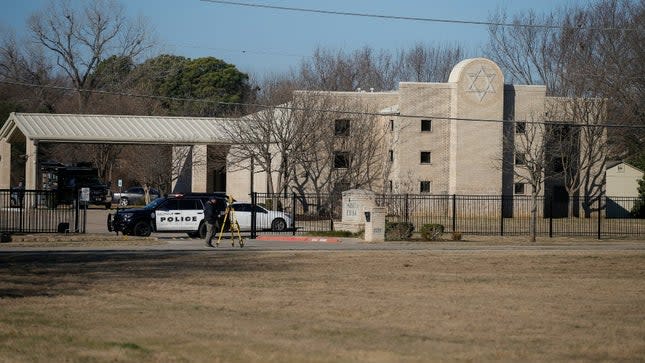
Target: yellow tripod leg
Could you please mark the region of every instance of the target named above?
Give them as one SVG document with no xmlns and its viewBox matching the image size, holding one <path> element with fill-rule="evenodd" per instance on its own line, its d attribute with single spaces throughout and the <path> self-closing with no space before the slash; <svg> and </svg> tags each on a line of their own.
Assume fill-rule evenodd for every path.
<svg viewBox="0 0 645 363">
<path fill-rule="evenodd" d="M 243 239 L 242 239 L 240 231 L 239 224 L 236 217 L 234 209 L 231 209 L 231 215 L 232 213 L 231 222 L 232 227 L 231 230 L 231 241 L 233 248 L 235 245 L 235 238 L 234 233 L 237 232 L 238 244 L 239 242 L 240 247 L 243 247 L 244 243 Z"/>
<path fill-rule="evenodd" d="M 219 246 L 219 243 L 223 234 L 226 222 L 229 212 L 227 207 L 223 221 L 220 229 L 220 233 L 218 234 L 218 238 L 216 244 L 216 246 Z"/>
<path fill-rule="evenodd" d="M 242 237 L 240 232 L 239 225 L 236 227 L 238 227 L 237 229 L 238 239 L 240 247 L 241 249 L 244 245 L 244 242 L 243 237 Z"/>
</svg>

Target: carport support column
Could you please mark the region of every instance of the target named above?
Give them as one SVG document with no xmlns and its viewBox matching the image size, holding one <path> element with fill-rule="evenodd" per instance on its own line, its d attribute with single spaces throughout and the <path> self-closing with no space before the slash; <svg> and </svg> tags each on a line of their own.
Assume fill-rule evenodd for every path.
<svg viewBox="0 0 645 363">
<path fill-rule="evenodd" d="M 0 139 L 0 189 L 7 189 L 11 187 L 10 183 L 11 165 L 11 144 L 4 139 Z"/>
<path fill-rule="evenodd" d="M 207 145 L 194 145 L 192 151 L 192 181 L 191 190 L 194 192 L 207 192 L 207 172 L 208 168 L 207 157 Z"/>
<path fill-rule="evenodd" d="M 172 146 L 172 163 L 171 161 L 172 184 L 171 189 L 173 193 L 181 193 L 190 192 L 191 182 L 192 177 L 191 173 L 192 169 L 192 146 Z"/>
<path fill-rule="evenodd" d="M 25 189 L 37 189 L 37 169 L 38 147 L 38 141 L 27 139 L 26 142 L 26 156 L 27 156 L 25 168 Z"/>
</svg>

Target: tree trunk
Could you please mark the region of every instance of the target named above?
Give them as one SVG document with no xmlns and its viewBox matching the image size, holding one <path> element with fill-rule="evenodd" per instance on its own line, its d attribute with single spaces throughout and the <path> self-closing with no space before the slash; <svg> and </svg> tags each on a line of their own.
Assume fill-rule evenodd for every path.
<svg viewBox="0 0 645 363">
<path fill-rule="evenodd" d="M 534 192 L 532 195 L 531 202 L 531 206 L 530 227 L 530 241 L 532 242 L 536 242 L 537 226 L 537 196 Z"/>
</svg>

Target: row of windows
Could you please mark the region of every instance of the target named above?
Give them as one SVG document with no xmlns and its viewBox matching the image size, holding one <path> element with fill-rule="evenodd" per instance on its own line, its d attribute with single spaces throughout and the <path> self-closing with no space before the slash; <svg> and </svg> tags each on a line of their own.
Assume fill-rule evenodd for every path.
<svg viewBox="0 0 645 363">
<path fill-rule="evenodd" d="M 421 131 L 424 132 L 431 132 L 432 130 L 432 120 L 430 119 L 424 119 L 420 120 Z M 394 121 L 395 120 L 391 119 L 389 121 L 390 131 L 394 131 Z"/>
<path fill-rule="evenodd" d="M 335 122 L 335 136 L 348 136 L 350 128 L 350 119 L 336 119 Z M 425 132 L 432 132 L 432 119 L 420 119 L 420 131 Z M 515 122 L 515 132 L 518 134 L 522 134 L 526 132 L 526 122 Z M 394 120 L 390 118 L 389 125 L 390 131 L 394 131 Z M 568 130 L 563 128 L 562 132 L 566 132 Z"/>
<path fill-rule="evenodd" d="M 420 181 L 419 184 L 419 192 L 422 193 L 430 193 L 431 191 L 431 181 Z M 389 187 L 388 185 L 389 192 L 393 192 L 393 184 L 392 180 L 388 180 Z"/>
<path fill-rule="evenodd" d="M 422 193 L 429 193 L 431 192 L 431 188 L 432 182 L 430 181 L 420 181 L 419 184 L 419 192 Z M 522 195 L 526 193 L 526 184 L 524 183 L 515 183 L 514 186 L 514 193 L 520 195 Z M 388 186 L 389 192 L 393 192 L 393 184 L 392 180 L 388 180 Z"/>
<path fill-rule="evenodd" d="M 334 168 L 349 168 L 351 160 L 350 152 L 334 152 Z M 432 159 L 431 158 L 431 151 L 421 151 L 420 154 L 420 164 L 431 164 Z M 394 155 L 393 150 L 389 150 L 389 159 L 391 162 L 394 161 Z"/>
<path fill-rule="evenodd" d="M 431 152 L 429 151 L 421 151 L 420 154 L 420 163 L 423 164 L 430 164 L 432 163 Z M 389 161 L 392 162 L 394 161 L 394 152 L 391 148 L 388 153 L 389 155 Z"/>
<path fill-rule="evenodd" d="M 350 136 L 350 119 L 336 119 L 334 126 L 334 136 Z M 421 132 L 432 132 L 432 120 L 428 119 L 422 119 L 420 122 Z M 394 120 L 390 119 L 390 130 L 394 132 Z"/>
</svg>

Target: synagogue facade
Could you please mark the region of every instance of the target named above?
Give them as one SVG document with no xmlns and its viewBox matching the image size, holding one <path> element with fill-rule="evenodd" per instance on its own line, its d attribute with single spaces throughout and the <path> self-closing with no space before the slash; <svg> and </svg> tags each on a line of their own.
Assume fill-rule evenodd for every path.
<svg viewBox="0 0 645 363">
<path fill-rule="evenodd" d="M 562 99 L 548 97 L 545 86 L 504 84 L 504 77 L 500 68 L 490 60 L 481 58 L 463 60 L 453 68 L 447 83 L 400 82 L 398 90 L 390 92 L 328 92 L 334 97 L 360 103 L 378 111 L 372 119 L 383 131 L 382 154 L 385 171 L 378 182 L 369 186 L 373 191 L 389 193 L 480 195 L 530 195 L 532 191 L 524 170 L 527 156 L 518 153 L 528 125 L 534 123 L 542 125 L 554 115 L 547 115 L 553 103 L 563 103 Z M 266 175 L 255 174 L 253 187 L 249 185 L 251 170 L 238 170 L 227 173 L 227 191 L 235 195 L 248 195 L 251 191 L 266 192 Z M 345 116 L 330 116 L 328 122 L 335 123 L 348 131 L 344 137 L 352 137 L 352 114 Z M 555 188 L 561 191 L 563 181 L 556 178 L 541 187 L 539 194 L 552 193 Z M 546 141 L 536 140 L 540 148 L 548 148 Z M 353 150 L 337 150 L 350 156 Z M 545 172 L 549 171 L 550 165 L 544 165 Z"/>
</svg>

